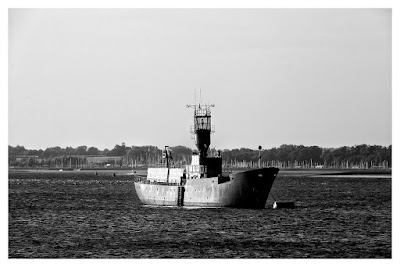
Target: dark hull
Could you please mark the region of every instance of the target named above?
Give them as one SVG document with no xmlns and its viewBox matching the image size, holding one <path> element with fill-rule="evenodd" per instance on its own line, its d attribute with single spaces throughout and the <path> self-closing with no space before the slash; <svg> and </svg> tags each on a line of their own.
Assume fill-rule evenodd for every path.
<svg viewBox="0 0 400 267">
<path fill-rule="evenodd" d="M 279 169 L 275 168 L 264 168 L 240 172 L 228 176 L 230 177 L 215 177 L 199 179 L 187 180 L 184 185 L 166 185 L 151 183 L 135 182 L 135 188 L 138 196 L 143 204 L 151 205 L 174 206 L 211 207 L 231 207 L 254 208 L 264 208 L 270 191 Z"/>
</svg>

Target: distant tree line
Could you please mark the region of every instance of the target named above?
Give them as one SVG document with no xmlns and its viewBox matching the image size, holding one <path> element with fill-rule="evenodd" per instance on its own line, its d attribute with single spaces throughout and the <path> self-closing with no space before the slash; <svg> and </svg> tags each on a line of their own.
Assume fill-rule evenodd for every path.
<svg viewBox="0 0 400 267">
<path fill-rule="evenodd" d="M 366 144 L 353 146 L 349 147 L 345 146 L 338 148 L 323 148 L 316 146 L 290 145 L 284 144 L 277 148 L 265 149 L 260 152 L 261 162 L 267 162 L 269 166 L 275 166 L 291 168 L 302 167 L 318 167 L 347 168 L 358 167 L 362 168 L 373 167 L 391 168 L 392 146 L 385 147 L 376 145 L 371 146 Z M 228 162 L 257 162 L 259 155 L 259 151 L 242 147 L 241 149 L 223 150 L 224 159 Z"/>
<path fill-rule="evenodd" d="M 286 168 L 295 168 L 299 167 L 308 168 L 322 167 L 341 168 L 350 168 L 354 167 L 369 168 L 374 167 L 391 168 L 392 164 L 392 146 L 367 145 L 345 146 L 337 148 L 323 148 L 316 146 L 290 145 L 285 144 L 278 147 L 261 150 L 245 148 L 235 149 L 226 149 L 222 151 L 224 166 L 231 166 L 252 167 L 258 164 L 260 155 L 260 161 L 263 166 L 276 166 Z M 161 162 L 162 158 L 162 150 L 155 146 L 126 146 L 124 142 L 122 145 L 117 145 L 111 150 L 107 149 L 101 150 L 95 147 L 79 146 L 75 148 L 71 147 L 62 148 L 58 146 L 44 149 L 25 149 L 24 146 L 9 146 L 9 166 L 31 166 L 41 162 L 41 164 L 53 158 L 68 157 L 83 157 L 95 156 L 114 157 L 118 156 L 123 158 L 124 164 L 133 166 L 134 164 L 149 165 Z M 183 146 L 171 147 L 174 161 L 183 164 L 190 164 L 191 157 L 193 149 Z M 210 149 L 209 155 L 218 154 L 214 149 Z"/>
</svg>

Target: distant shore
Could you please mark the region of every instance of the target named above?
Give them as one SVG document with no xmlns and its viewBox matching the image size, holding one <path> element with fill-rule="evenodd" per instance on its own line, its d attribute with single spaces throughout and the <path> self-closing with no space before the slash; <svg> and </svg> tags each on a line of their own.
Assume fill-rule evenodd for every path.
<svg viewBox="0 0 400 267">
<path fill-rule="evenodd" d="M 385 178 L 383 177 L 391 178 L 391 169 L 281 169 L 278 174 L 278 177 L 289 176 L 299 176 L 322 177 L 343 177 L 341 178 L 350 177 L 376 177 Z M 8 168 L 9 173 L 27 172 L 31 172 L 52 173 L 84 173 L 88 174 L 91 173 L 99 175 L 115 175 L 119 176 L 124 175 L 146 175 L 148 169 L 144 168 L 139 168 L 135 169 L 129 168 L 115 168 L 81 169 L 62 169 L 34 168 Z M 228 172 L 224 172 L 227 174 L 245 170 L 247 169 L 233 169 Z"/>
</svg>

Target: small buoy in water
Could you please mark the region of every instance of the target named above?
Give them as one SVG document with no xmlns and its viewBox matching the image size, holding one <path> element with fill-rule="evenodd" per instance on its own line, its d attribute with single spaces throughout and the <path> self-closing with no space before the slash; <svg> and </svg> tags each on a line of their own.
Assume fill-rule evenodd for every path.
<svg viewBox="0 0 400 267">
<path fill-rule="evenodd" d="M 293 202 L 279 202 L 275 201 L 273 204 L 273 209 L 282 208 L 295 208 L 295 203 Z"/>
<path fill-rule="evenodd" d="M 114 172 L 113 174 L 114 178 L 116 175 Z"/>
<path fill-rule="evenodd" d="M 95 175 L 98 175 L 97 171 L 96 170 Z"/>
</svg>

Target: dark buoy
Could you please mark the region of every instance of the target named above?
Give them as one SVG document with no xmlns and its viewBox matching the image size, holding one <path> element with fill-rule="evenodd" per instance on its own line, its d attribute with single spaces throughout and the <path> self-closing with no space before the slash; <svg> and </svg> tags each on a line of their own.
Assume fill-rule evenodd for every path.
<svg viewBox="0 0 400 267">
<path fill-rule="evenodd" d="M 113 177 L 117 176 L 115 175 L 117 174 L 113 173 Z"/>
<path fill-rule="evenodd" d="M 98 175 L 97 171 L 96 170 L 95 175 Z"/>
<path fill-rule="evenodd" d="M 278 201 L 280 202 L 275 201 L 273 204 L 273 209 L 284 208 L 291 209 L 295 208 L 295 203 L 293 202 L 286 202 Z"/>
</svg>

